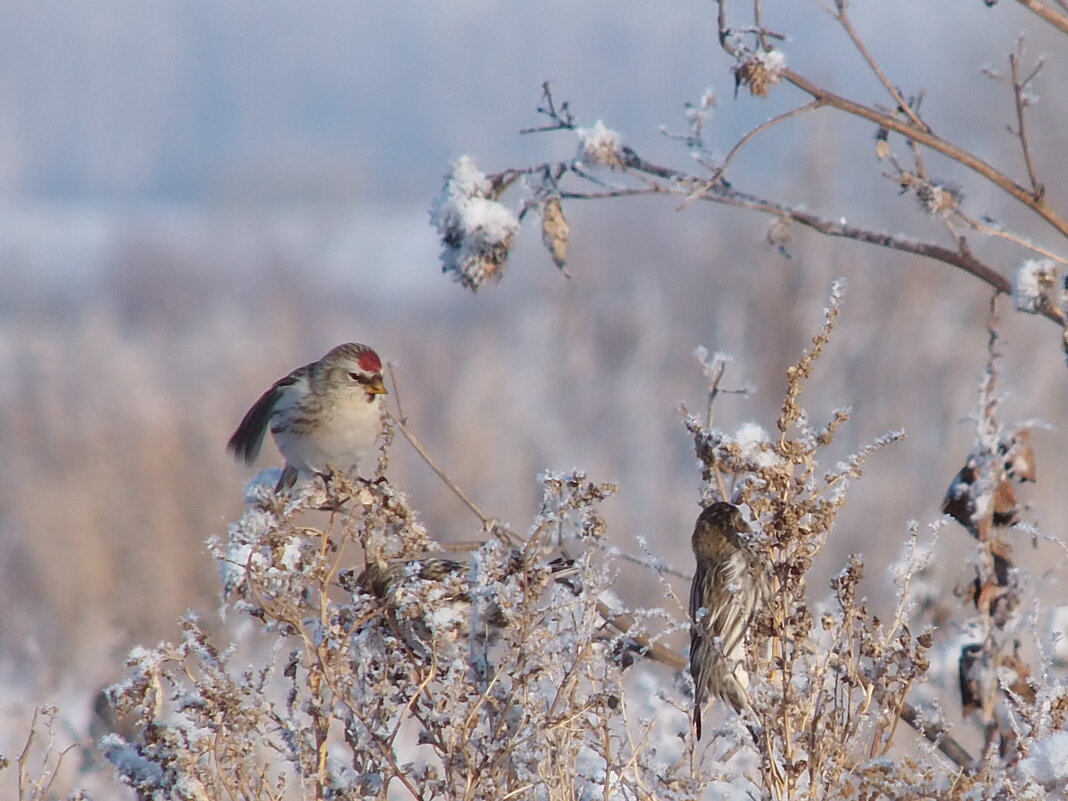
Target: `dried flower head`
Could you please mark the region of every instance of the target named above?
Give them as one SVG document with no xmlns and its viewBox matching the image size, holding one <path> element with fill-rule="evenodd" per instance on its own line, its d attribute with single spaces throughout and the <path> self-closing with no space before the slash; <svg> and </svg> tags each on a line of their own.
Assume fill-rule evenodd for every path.
<svg viewBox="0 0 1068 801">
<path fill-rule="evenodd" d="M 1049 259 L 1026 260 L 1014 271 L 1012 279 L 1013 301 L 1016 310 L 1032 314 L 1039 314 L 1055 305 L 1053 297 L 1058 281 L 1058 273 L 1055 263 Z"/>
<path fill-rule="evenodd" d="M 926 213 L 943 218 L 958 208 L 963 198 L 963 192 L 960 187 L 949 183 L 923 182 L 917 186 L 916 194 L 921 206 Z"/>
<path fill-rule="evenodd" d="M 578 128 L 577 132 L 579 139 L 579 152 L 578 156 L 581 161 L 592 166 L 599 166 L 618 167 L 621 163 L 621 138 L 617 132 L 606 127 L 602 121 L 598 120 L 592 128 Z"/>
<path fill-rule="evenodd" d="M 733 70 L 735 74 L 736 88 L 740 86 L 746 86 L 752 95 L 759 97 L 766 97 L 771 88 L 780 82 L 786 62 L 784 54 L 777 50 L 762 51 L 745 53 Z"/>
<path fill-rule="evenodd" d="M 981 444 L 970 454 L 965 464 L 954 477 L 943 499 L 942 511 L 955 519 L 979 540 L 986 541 L 992 526 L 1005 527 L 1017 522 L 1019 513 L 1017 495 L 1011 483 L 1033 482 L 1036 478 L 1036 469 L 1030 434 L 1026 428 L 1013 432 L 1006 432 L 996 442 L 992 450 L 989 445 Z"/>
</svg>

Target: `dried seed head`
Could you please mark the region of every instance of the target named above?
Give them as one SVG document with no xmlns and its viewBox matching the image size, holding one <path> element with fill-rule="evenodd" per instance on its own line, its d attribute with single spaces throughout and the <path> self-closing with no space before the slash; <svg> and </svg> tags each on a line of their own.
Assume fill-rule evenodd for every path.
<svg viewBox="0 0 1068 801">
<path fill-rule="evenodd" d="M 875 150 L 877 158 L 881 161 L 885 159 L 889 156 L 891 151 L 888 142 L 889 130 L 881 126 L 877 131 L 876 136 L 876 145 Z"/>
<path fill-rule="evenodd" d="M 785 215 L 778 215 L 769 227 L 765 235 L 767 243 L 777 250 L 784 257 L 789 258 L 790 255 L 787 249 L 791 236 L 790 217 Z"/>
<path fill-rule="evenodd" d="M 943 218 L 958 208 L 963 198 L 963 193 L 960 187 L 947 183 L 925 182 L 918 186 L 916 193 L 922 207 L 926 213 Z"/>
<path fill-rule="evenodd" d="M 780 81 L 786 65 L 785 57 L 781 51 L 771 50 L 744 54 L 739 64 L 734 67 L 736 87 L 745 85 L 753 96 L 766 97 L 770 89 Z"/>
<path fill-rule="evenodd" d="M 1013 300 L 1016 310 L 1033 314 L 1039 314 L 1056 305 L 1053 298 L 1057 283 L 1058 275 L 1055 263 L 1051 259 L 1026 260 L 1014 271 L 1012 280 Z"/>
<path fill-rule="evenodd" d="M 621 142 L 619 134 L 615 131 L 608 128 L 599 119 L 592 128 L 578 128 L 577 132 L 579 139 L 579 159 L 587 164 L 612 167 L 617 167 L 621 165 Z"/>
</svg>

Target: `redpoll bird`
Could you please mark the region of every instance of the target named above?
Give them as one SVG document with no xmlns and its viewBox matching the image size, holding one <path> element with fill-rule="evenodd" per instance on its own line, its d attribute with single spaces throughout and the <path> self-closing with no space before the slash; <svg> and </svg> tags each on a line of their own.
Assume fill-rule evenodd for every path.
<svg viewBox="0 0 1068 801">
<path fill-rule="evenodd" d="M 434 599 L 439 603 L 450 605 L 466 616 L 470 605 L 470 586 L 465 579 L 471 567 L 468 562 L 436 557 L 373 562 L 353 581 L 349 572 L 342 576 L 342 586 L 352 590 L 357 588 L 369 591 L 392 608 L 399 607 L 400 594 L 407 583 L 421 580 L 445 587 L 444 592 Z M 577 591 L 574 578 L 579 571 L 572 559 L 557 558 L 547 564 L 554 580 L 571 587 L 572 591 Z M 485 621 L 491 628 L 502 629 L 511 625 L 508 617 L 496 603 L 491 602 L 487 607 Z M 526 571 L 523 555 L 517 551 L 512 554 L 507 569 L 508 576 Z"/>
<path fill-rule="evenodd" d="M 717 501 L 702 511 L 696 523 L 691 544 L 696 558 L 696 569 L 691 590 L 689 609 L 692 623 L 691 629 L 690 670 L 695 688 L 694 723 L 698 740 L 701 736 L 701 709 L 709 692 L 728 702 L 738 712 L 752 707 L 747 693 L 748 675 L 745 669 L 745 639 L 747 630 L 757 611 L 770 596 L 766 567 L 743 536 L 750 528 L 735 505 Z"/>
<path fill-rule="evenodd" d="M 319 360 L 298 368 L 277 382 L 261 396 L 246 414 L 228 443 L 228 449 L 247 463 L 254 461 L 260 449 L 268 425 L 286 464 L 275 491 L 292 486 L 300 472 L 327 474 L 331 468 L 353 476 L 369 469 L 376 442 L 384 427 L 383 395 L 386 391 L 382 380 L 380 359 L 373 349 L 361 344 L 347 343 L 336 347 Z"/>
<path fill-rule="evenodd" d="M 391 562 L 377 562 L 370 564 L 356 580 L 357 586 L 369 591 L 393 609 L 399 605 L 398 593 L 407 582 L 421 580 L 444 586 L 452 576 L 463 578 L 469 569 L 468 563 L 445 558 L 424 558 L 412 560 L 395 560 Z M 454 583 L 438 601 L 457 608 L 467 608 L 470 604 L 470 595 L 466 582 Z M 487 623 L 494 628 L 506 628 L 509 624 L 501 609 L 492 602 L 487 609 Z"/>
</svg>

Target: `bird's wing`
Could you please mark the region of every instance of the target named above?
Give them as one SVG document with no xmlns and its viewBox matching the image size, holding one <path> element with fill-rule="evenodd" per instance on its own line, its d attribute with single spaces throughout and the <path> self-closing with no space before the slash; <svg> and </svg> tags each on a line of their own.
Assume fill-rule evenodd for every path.
<svg viewBox="0 0 1068 801">
<path fill-rule="evenodd" d="M 300 380 L 301 373 L 310 369 L 310 365 L 291 373 L 273 384 L 253 405 L 244 416 L 236 430 L 228 441 L 227 448 L 239 459 L 247 463 L 252 463 L 259 453 L 269 423 L 278 401 L 288 388 Z"/>
<path fill-rule="evenodd" d="M 719 605 L 718 609 L 710 611 L 704 622 L 705 629 L 710 639 L 719 636 L 722 655 L 731 662 L 740 662 L 744 658 L 743 639 L 755 609 L 753 594 L 744 589 L 750 582 L 747 574 L 748 566 L 741 554 L 734 554 L 728 558 L 716 563 L 714 583 L 731 597 L 731 602 Z"/>
<path fill-rule="evenodd" d="M 691 588 L 689 607 L 691 623 L 690 672 L 694 682 L 695 702 L 694 720 L 699 740 L 701 728 L 701 709 L 705 700 L 712 663 L 708 649 L 711 644 L 708 638 L 707 616 L 700 621 L 696 621 L 698 612 L 703 606 L 702 589 L 705 584 L 705 563 L 698 562 Z"/>
</svg>

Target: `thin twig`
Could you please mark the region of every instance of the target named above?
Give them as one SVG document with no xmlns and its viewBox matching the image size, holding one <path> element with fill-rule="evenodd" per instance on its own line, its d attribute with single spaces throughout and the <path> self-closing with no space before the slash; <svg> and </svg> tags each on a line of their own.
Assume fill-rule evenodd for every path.
<svg viewBox="0 0 1068 801">
<path fill-rule="evenodd" d="M 480 508 L 447 474 L 430 455 L 404 422 L 392 415 L 388 415 L 390 420 L 401 432 L 426 463 L 473 513 L 477 516 L 484 526 L 488 528 L 495 527 L 499 528 L 494 519 L 485 514 Z"/>
<path fill-rule="evenodd" d="M 935 135 L 889 115 L 831 92 L 815 84 L 794 71 L 787 68 L 782 71 L 783 79 L 814 98 L 823 100 L 827 105 L 854 116 L 871 121 L 875 124 L 914 139 L 919 143 L 941 154 L 978 174 L 1027 207 L 1062 234 L 1068 236 L 1068 222 L 1047 205 L 1043 199 L 1036 199 L 1030 190 L 1024 187 L 977 156 Z"/>
<path fill-rule="evenodd" d="M 1020 68 L 1023 55 L 1023 37 L 1018 40 L 1016 52 L 1009 55 L 1011 82 L 1013 91 L 1017 122 L 1017 128 L 1013 133 L 1019 139 L 1024 160 L 1035 198 L 1039 199 L 1045 194 L 1045 187 L 1037 178 L 1030 146 L 1025 125 L 1025 109 L 1027 105 L 1026 94 L 1027 86 L 1037 75 L 1044 65 L 1040 58 L 1033 71 L 1027 77 L 1021 77 Z"/>
<path fill-rule="evenodd" d="M 1001 238 L 1043 257 L 1057 262 L 1068 266 L 1068 258 L 1058 254 L 1041 246 L 1033 244 L 1020 235 L 974 218 L 957 208 L 954 212 L 954 218 L 961 220 L 974 230 L 987 236 Z"/>
<path fill-rule="evenodd" d="M 778 75 L 782 80 L 829 106 L 853 116 L 868 120 L 878 126 L 912 139 L 975 172 L 1027 207 L 1062 234 L 1068 236 L 1068 222 L 1047 205 L 1044 198 L 1036 198 L 1032 192 L 974 154 L 959 147 L 908 120 L 899 119 L 895 114 L 888 114 L 830 91 L 814 83 L 792 69 L 783 68 Z M 726 22 L 725 0 L 717 0 L 719 8 L 718 24 L 721 46 L 730 55 L 738 59 L 742 53 L 731 37 Z M 1040 5 L 1034 0 L 1017 0 L 1030 8 Z M 1064 31 L 1068 34 L 1068 18 L 1064 18 Z M 1045 11 L 1056 16 L 1052 11 L 1042 6 Z"/>
<path fill-rule="evenodd" d="M 724 173 L 727 167 L 741 149 L 757 136 L 776 125 L 806 112 L 817 109 L 823 105 L 822 101 L 813 100 L 801 106 L 771 118 L 762 123 L 739 139 L 728 153 L 719 167 L 716 175 L 717 179 Z"/>
<path fill-rule="evenodd" d="M 1012 289 L 1009 280 L 976 257 L 962 240 L 955 249 L 849 224 L 844 218 L 832 219 L 814 214 L 802 207 L 788 205 L 736 190 L 719 183 L 700 196 L 702 200 L 752 210 L 779 217 L 784 217 L 827 236 L 840 237 L 920 256 L 954 266 L 976 277 L 1002 294 L 1011 294 Z M 625 148 L 625 166 L 630 169 L 672 179 L 679 192 L 688 183 L 706 187 L 707 181 L 697 181 L 684 173 L 646 161 L 632 150 Z M 593 199 L 651 194 L 639 188 L 609 193 L 566 193 L 570 199 Z M 1042 315 L 1060 326 L 1064 324 L 1055 314 L 1046 309 Z"/>
<path fill-rule="evenodd" d="M 443 543 L 438 543 L 441 551 L 454 553 L 473 552 L 481 548 L 486 544 L 486 540 L 470 540 L 466 541 L 459 541 Z"/>
<path fill-rule="evenodd" d="M 610 199 L 645 196 L 657 194 L 663 194 L 667 191 L 656 191 L 641 187 L 615 189 L 601 192 L 579 192 L 561 191 L 560 196 L 561 200 L 587 200 Z M 701 182 L 706 185 L 711 182 Z M 707 189 L 713 189 L 710 185 Z"/>
<path fill-rule="evenodd" d="M 930 126 L 922 120 L 911 106 L 903 97 L 898 89 L 891 83 L 874 58 L 854 28 L 846 10 L 846 3 L 842 0 L 837 0 L 836 5 L 835 18 L 845 31 L 858 51 L 867 63 L 883 86 L 893 99 L 898 109 L 909 118 L 914 126 L 930 132 Z"/>
<path fill-rule="evenodd" d="M 29 732 L 23 747 L 16 759 L 18 771 L 18 786 L 20 789 L 20 795 L 26 783 L 27 774 L 26 765 L 31 747 L 36 736 L 38 720 L 41 711 L 41 707 L 35 707 L 29 728 Z"/>
<path fill-rule="evenodd" d="M 716 371 L 709 384 L 706 429 L 711 430 L 713 426 L 714 403 L 720 392 L 719 386 L 726 369 L 726 362 L 720 360 Z M 730 497 L 726 489 L 722 475 L 717 464 L 714 462 L 710 465 L 722 500 L 729 501 Z"/>
<path fill-rule="evenodd" d="M 646 559 L 628 554 L 612 546 L 608 546 L 599 541 L 594 541 L 600 550 L 614 557 L 651 570 L 659 574 L 673 576 L 688 581 L 692 581 L 693 575 L 672 567 L 658 559 Z"/>
<path fill-rule="evenodd" d="M 497 521 L 485 514 L 481 509 L 451 478 L 438 463 L 434 460 L 408 426 L 402 409 L 400 393 L 392 363 L 386 363 L 397 409 L 397 415 L 386 412 L 387 419 L 397 427 L 424 461 L 438 476 L 478 518 L 485 529 L 498 531 L 513 538 L 515 536 L 499 525 Z"/>
<path fill-rule="evenodd" d="M 610 625 L 622 634 L 626 635 L 632 639 L 641 647 L 643 656 L 678 671 L 686 669 L 687 665 L 684 659 L 674 651 L 663 646 L 652 642 L 647 635 L 631 633 L 636 621 L 633 615 L 626 613 L 615 613 L 604 602 L 597 600 L 596 605 L 597 611 L 606 621 Z"/>
<path fill-rule="evenodd" d="M 914 137 L 909 137 L 907 141 L 912 154 L 917 173 L 923 180 L 929 180 L 922 152 Z M 913 109 L 913 104 L 910 103 L 908 107 L 910 110 L 917 110 L 922 101 L 923 96 L 922 91 L 917 97 L 915 101 L 915 109 Z"/>
</svg>

